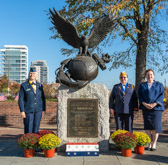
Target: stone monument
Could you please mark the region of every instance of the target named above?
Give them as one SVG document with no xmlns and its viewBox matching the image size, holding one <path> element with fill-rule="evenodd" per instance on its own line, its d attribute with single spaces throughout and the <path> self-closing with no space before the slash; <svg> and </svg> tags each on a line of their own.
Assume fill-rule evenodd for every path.
<svg viewBox="0 0 168 165">
<path fill-rule="evenodd" d="M 117 16 L 110 12 L 103 18 L 102 18 L 97 22 L 94 25 L 88 37 L 79 35 L 75 26 L 68 20 L 64 18 L 54 9 L 53 10 L 49 9 L 51 21 L 54 26 L 53 28 L 59 33 L 62 39 L 74 48 L 78 48 L 79 52 L 75 58 L 70 58 L 65 60 L 61 62 L 61 66 L 56 70 L 56 82 L 60 83 L 61 85 L 58 92 L 58 105 L 57 126 L 58 136 L 62 141 L 62 143 L 58 150 L 65 150 L 65 143 L 99 143 L 99 151 L 107 151 L 109 148 L 109 101 L 108 89 L 102 84 L 88 84 L 94 79 L 95 79 L 98 73 L 98 65 L 102 70 L 106 69 L 105 63 L 109 63 L 111 57 L 107 54 L 102 54 L 101 58 L 95 53 L 90 55 L 89 49 L 96 47 L 96 46 L 106 38 L 107 34 L 113 30 L 117 25 Z"/>
<path fill-rule="evenodd" d="M 58 96 L 58 106 L 57 125 L 58 137 L 63 141 L 58 149 L 60 151 L 65 151 L 65 143 L 94 143 L 98 142 L 99 144 L 100 152 L 106 152 L 109 148 L 109 138 L 110 134 L 109 127 L 109 99 L 108 90 L 104 84 L 87 84 L 85 87 L 80 89 L 68 88 L 61 86 L 59 87 Z"/>
</svg>

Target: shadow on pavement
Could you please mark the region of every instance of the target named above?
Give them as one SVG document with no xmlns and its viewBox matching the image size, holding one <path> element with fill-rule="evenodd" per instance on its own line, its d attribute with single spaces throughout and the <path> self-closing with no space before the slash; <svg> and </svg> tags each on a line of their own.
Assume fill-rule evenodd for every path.
<svg viewBox="0 0 168 165">
<path fill-rule="evenodd" d="M 0 156 L 13 156 L 20 157 L 24 156 L 23 151 L 23 149 L 19 148 L 17 145 L 16 140 L 11 140 L 13 141 L 4 140 L 6 141 L 0 141 Z"/>
<path fill-rule="evenodd" d="M 0 140 L 18 140 L 16 139 L 24 134 L 13 135 L 9 134 L 5 134 L 0 136 Z"/>
<path fill-rule="evenodd" d="M 158 142 L 164 143 L 168 143 L 168 134 L 161 134 L 160 136 L 159 134 Z"/>
<path fill-rule="evenodd" d="M 164 163 L 168 164 L 168 157 L 166 156 L 157 155 L 153 155 L 147 154 L 149 155 L 142 154 L 144 155 L 138 155 L 133 158 L 136 159 L 144 160 L 149 161 L 153 161 L 151 162 L 155 161 L 159 163 Z"/>
</svg>

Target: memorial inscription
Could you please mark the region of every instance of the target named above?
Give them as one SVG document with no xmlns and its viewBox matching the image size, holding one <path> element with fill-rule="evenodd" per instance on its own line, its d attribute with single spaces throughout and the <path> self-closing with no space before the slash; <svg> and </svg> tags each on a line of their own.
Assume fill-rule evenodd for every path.
<svg viewBox="0 0 168 165">
<path fill-rule="evenodd" d="M 98 137 L 98 99 L 76 99 L 72 98 L 74 99 L 69 99 L 67 100 L 68 104 L 67 123 L 67 137 Z"/>
</svg>

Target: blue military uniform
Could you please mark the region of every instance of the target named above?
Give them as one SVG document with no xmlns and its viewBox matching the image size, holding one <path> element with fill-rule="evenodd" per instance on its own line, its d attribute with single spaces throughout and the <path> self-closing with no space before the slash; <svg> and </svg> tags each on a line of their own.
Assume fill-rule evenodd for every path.
<svg viewBox="0 0 168 165">
<path fill-rule="evenodd" d="M 130 84 L 127 84 L 126 87 L 125 91 L 122 90 L 122 84 L 120 83 L 121 84 L 116 84 L 113 88 L 111 93 L 110 100 L 109 108 L 114 110 L 115 115 L 116 129 L 123 129 L 123 125 L 125 121 L 125 130 L 127 130 L 130 132 L 132 132 L 133 118 L 133 111 L 138 110 L 138 103 L 136 91 L 134 86 Z"/>
<path fill-rule="evenodd" d="M 165 108 L 163 104 L 164 94 L 164 88 L 162 83 L 155 81 L 154 81 L 150 89 L 149 90 L 147 82 L 141 83 L 138 90 L 138 94 L 139 102 L 140 104 L 139 109 L 142 109 L 143 111 L 144 125 L 144 129 L 147 130 L 156 130 L 157 134 L 158 133 L 162 132 L 162 111 L 166 109 Z M 142 103 L 142 102 L 149 103 L 157 103 L 157 104 L 152 110 L 148 110 Z"/>
<path fill-rule="evenodd" d="M 46 110 L 45 95 L 44 97 L 43 87 L 41 83 L 36 82 L 36 91 L 35 91 L 30 83 L 30 81 L 25 81 L 27 82 L 22 83 L 20 89 L 19 95 L 19 99 L 18 103 L 19 103 L 20 112 L 25 112 L 26 114 L 26 118 L 24 118 L 24 132 L 27 133 L 37 133 L 39 130 L 42 113 L 42 111 L 44 111 Z"/>
</svg>

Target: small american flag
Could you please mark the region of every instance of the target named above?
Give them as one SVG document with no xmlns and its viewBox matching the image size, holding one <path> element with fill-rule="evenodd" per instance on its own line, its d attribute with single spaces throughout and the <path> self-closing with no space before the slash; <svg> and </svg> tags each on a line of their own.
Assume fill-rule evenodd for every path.
<svg viewBox="0 0 168 165">
<path fill-rule="evenodd" d="M 4 101 L 7 100 L 6 96 L 2 93 L 4 92 L 1 92 L 0 95 L 0 101 Z"/>
</svg>

